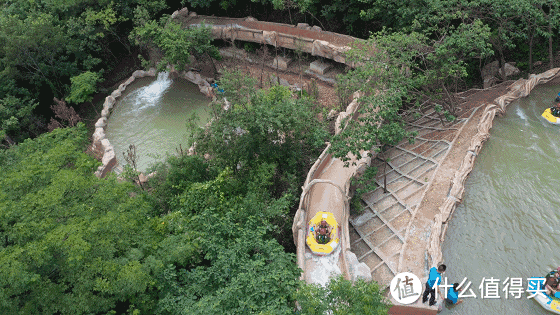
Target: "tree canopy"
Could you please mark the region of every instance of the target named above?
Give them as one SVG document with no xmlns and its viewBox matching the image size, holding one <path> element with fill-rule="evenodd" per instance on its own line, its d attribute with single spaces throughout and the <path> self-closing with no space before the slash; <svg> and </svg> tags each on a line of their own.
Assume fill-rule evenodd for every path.
<svg viewBox="0 0 560 315">
<path fill-rule="evenodd" d="M 203 24 L 199 27 L 192 27 L 186 28 L 174 21 L 164 17 L 159 23 L 153 20 L 140 22 L 140 25 L 135 28 L 130 36 L 135 40 L 136 44 L 158 49 L 162 50 L 163 56 L 158 65 L 158 69 L 163 70 L 169 65 L 175 66 L 177 70 L 183 70 L 191 61 L 191 55 L 197 56 L 208 55 L 213 58 L 220 58 L 217 48 L 211 44 L 211 29 Z"/>
<path fill-rule="evenodd" d="M 0 123 L 2 130 L 2 138 L 8 136 L 16 142 L 39 135 L 47 130 L 47 121 L 53 114 L 50 110 L 54 97 L 62 99 L 71 94 L 70 99 L 79 103 L 90 99 L 93 91 L 85 85 L 95 86 L 92 75 L 87 81 L 83 73 L 100 76 L 103 69 L 108 74 L 122 59 L 124 53 L 131 55 L 131 45 L 128 40 L 134 16 L 134 8 L 141 8 L 150 15 L 155 15 L 167 7 L 165 1 L 132 0 L 128 1 L 100 1 L 94 2 L 81 0 L 69 1 L 45 1 L 0 1 L 0 100 L 5 105 L 0 108 Z M 70 78 L 78 78 L 77 82 L 73 83 Z"/>
<path fill-rule="evenodd" d="M 297 314 L 306 315 L 320 315 L 324 314 L 343 315 L 378 315 L 387 314 L 389 309 L 390 305 L 380 291 L 377 282 L 366 282 L 360 279 L 353 284 L 340 275 L 330 280 L 326 287 L 309 284 L 304 285 L 295 295 L 301 309 Z"/>
<path fill-rule="evenodd" d="M 207 153 L 212 157 L 211 162 L 224 167 L 228 167 L 241 173 L 253 169 L 262 162 L 274 164 L 278 172 L 275 182 L 275 187 L 300 187 L 292 185 L 305 177 L 307 170 L 310 166 L 309 156 L 318 156 L 323 147 L 328 135 L 325 126 L 315 119 L 317 112 L 312 101 L 308 98 L 294 99 L 287 88 L 282 86 L 276 86 L 267 91 L 250 88 L 255 82 L 239 71 L 235 71 L 229 74 L 225 74 L 223 80 L 218 83 L 225 91 L 225 96 L 232 100 L 232 107 L 225 111 L 220 103 L 216 108 L 216 115 L 207 130 L 199 133 L 195 139 L 197 151 Z"/>
<path fill-rule="evenodd" d="M 226 168 L 218 174 L 197 169 L 201 161 L 198 157 L 179 157 L 187 163 L 173 164 L 162 186 L 168 181 L 178 183 L 180 193 L 168 197 L 176 199 L 174 210 L 165 212 L 152 201 L 157 197 L 143 192 L 130 183 L 118 183 L 113 176 L 103 181 L 92 174 L 99 163 L 81 151 L 88 136 L 82 123 L 76 127 L 59 129 L 1 152 L 0 168 L 6 176 L 0 180 L 1 251 L 0 312 L 7 314 L 29 313 L 54 314 L 78 314 L 135 312 L 161 314 L 213 314 L 217 311 L 228 314 L 245 314 L 249 311 L 271 310 L 279 314 L 288 314 L 292 304 L 290 295 L 298 285 L 299 270 L 293 254 L 287 253 L 275 239 L 282 230 L 273 221 L 285 217 L 294 200 L 288 195 L 275 200 L 267 189 L 275 167 L 264 165 L 254 172 L 249 182 L 239 180 Z M 179 165 L 192 165 L 187 169 L 174 169 Z M 163 191 L 154 187 L 153 194 Z"/>
</svg>

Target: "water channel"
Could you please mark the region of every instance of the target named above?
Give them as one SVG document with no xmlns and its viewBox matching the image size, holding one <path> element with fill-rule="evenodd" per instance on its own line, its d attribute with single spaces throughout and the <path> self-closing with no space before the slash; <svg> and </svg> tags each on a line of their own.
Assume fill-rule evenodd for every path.
<svg viewBox="0 0 560 315">
<path fill-rule="evenodd" d="M 489 140 L 484 145 L 466 182 L 466 190 L 462 204 L 458 206 L 451 221 L 443 247 L 443 255 L 449 270 L 444 274 L 450 282 L 461 282 L 465 276 L 472 283 L 470 288 L 476 294 L 476 298 L 464 298 L 464 303 L 444 311 L 440 314 L 551 314 L 534 301 L 527 298 L 527 293 L 523 293 L 519 300 L 510 295 L 506 300 L 503 282 L 508 278 L 523 278 L 523 289 L 527 290 L 527 277 L 543 277 L 547 272 L 560 266 L 560 126 L 550 124 L 540 117 L 545 108 L 553 105 L 555 97 L 560 87 L 548 86 L 537 86 L 528 97 L 514 102 L 508 106 L 506 115 L 495 119 Z M 482 298 L 480 288 L 481 280 L 491 278 L 498 279 L 499 299 Z"/>
<path fill-rule="evenodd" d="M 174 154 L 181 144 L 183 150 L 187 150 L 186 144 L 187 132 L 186 124 L 189 117 L 194 113 L 199 117 L 199 123 L 202 127 L 210 118 L 210 112 L 207 106 L 209 102 L 208 98 L 200 92 L 197 86 L 183 79 L 179 78 L 173 80 L 169 78 L 167 73 L 159 73 L 157 79 L 149 78 L 141 78 L 129 85 L 124 93 L 117 101 L 107 123 L 106 132 L 107 137 L 113 146 L 119 165 L 124 165 L 123 152 L 126 153 L 131 143 L 135 145 L 138 158 L 137 166 L 139 171 L 146 171 L 150 165 L 165 158 L 166 153 Z"/>
</svg>

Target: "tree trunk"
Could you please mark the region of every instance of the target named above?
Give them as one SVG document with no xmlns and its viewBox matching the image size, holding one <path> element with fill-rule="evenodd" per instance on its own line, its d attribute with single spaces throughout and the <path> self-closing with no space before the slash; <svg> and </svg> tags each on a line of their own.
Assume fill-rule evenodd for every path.
<svg viewBox="0 0 560 315">
<path fill-rule="evenodd" d="M 262 50 L 262 56 L 261 73 L 261 88 L 264 88 L 263 81 L 264 69 L 265 63 L 265 59 L 267 52 L 267 47 L 265 43 L 263 43 Z"/>
<path fill-rule="evenodd" d="M 276 61 L 276 73 L 277 81 L 278 85 L 280 85 L 279 70 L 278 72 L 279 68 L 278 70 L 279 65 L 278 58 L 278 48 L 279 47 L 275 46 L 275 53 L 276 57 L 275 55 Z M 276 39 L 276 44 L 277 42 L 277 37 Z"/>
<path fill-rule="evenodd" d="M 442 115 L 440 112 L 436 112 L 436 115 L 437 113 L 439 120 L 440 118 L 440 122 L 444 128 L 446 126 L 444 117 Z"/>
<path fill-rule="evenodd" d="M 218 77 L 217 76 L 218 73 L 217 68 L 212 57 L 206 52 L 205 51 L 205 55 L 210 59 L 213 69 L 213 73 L 214 77 Z"/>
<path fill-rule="evenodd" d="M 499 52 L 500 54 L 500 61 L 501 65 L 500 68 L 502 72 L 502 77 L 505 82 L 507 79 L 506 66 L 505 66 L 506 64 L 502 49 L 501 48 Z"/>
<path fill-rule="evenodd" d="M 528 29 L 529 45 L 529 74 L 532 74 L 533 70 L 533 43 L 534 35 L 531 27 L 529 25 Z"/>
<path fill-rule="evenodd" d="M 502 78 L 505 82 L 507 79 L 507 75 L 505 69 L 505 63 L 506 65 L 503 49 L 504 51 L 504 45 L 502 45 L 501 34 L 502 34 L 502 30 L 503 29 L 499 28 L 494 42 L 493 45 L 498 50 L 499 56 L 498 60 L 499 64 L 499 70 L 500 68 L 502 74 L 501 75 Z"/>
<path fill-rule="evenodd" d="M 552 32 L 552 23 L 550 22 L 548 27 L 548 31 L 550 35 L 549 38 L 549 67 L 550 69 L 554 68 L 554 61 L 553 48 L 552 43 L 553 45 Z"/>
<path fill-rule="evenodd" d="M 456 105 L 454 100 L 448 91 L 444 83 L 442 82 L 440 83 L 446 95 L 449 100 L 450 104 L 449 105 L 449 109 L 452 115 L 453 115 L 457 114 L 455 113 Z"/>
<path fill-rule="evenodd" d="M 384 156 L 383 161 L 384 162 L 383 175 L 384 179 L 382 180 L 384 181 L 383 185 L 383 189 L 384 193 L 387 193 L 387 174 L 386 170 L 388 163 L 387 157 L 385 156 Z M 386 147 L 388 146 L 384 145 L 381 147 L 380 155 L 384 155 L 388 152 L 388 150 L 384 150 L 382 149 L 387 149 Z"/>
<path fill-rule="evenodd" d="M 383 187 L 384 193 L 385 193 L 389 192 L 387 190 L 387 175 L 386 171 L 387 165 L 388 163 L 386 159 L 384 159 L 384 183 Z"/>
<path fill-rule="evenodd" d="M 14 142 L 13 140 L 9 135 L 5 134 L 5 138 L 4 138 L 8 144 L 8 146 L 12 146 L 16 144 L 15 140 Z"/>
</svg>

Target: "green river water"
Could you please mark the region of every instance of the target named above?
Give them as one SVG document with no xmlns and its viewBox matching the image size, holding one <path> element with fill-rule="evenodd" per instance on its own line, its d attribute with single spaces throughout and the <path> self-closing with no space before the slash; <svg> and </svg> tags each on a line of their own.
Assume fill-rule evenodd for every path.
<svg viewBox="0 0 560 315">
<path fill-rule="evenodd" d="M 443 256 L 448 268 L 445 275 L 451 283 L 461 282 L 465 276 L 471 283 L 471 287 L 477 298 L 464 298 L 464 303 L 445 311 L 441 314 L 552 314 L 542 308 L 537 302 L 527 298 L 527 293 L 523 293 L 519 300 L 510 295 L 506 300 L 503 282 L 508 278 L 523 278 L 523 289 L 527 290 L 527 277 L 540 277 L 560 265 L 560 125 L 552 125 L 540 117 L 545 108 L 552 106 L 560 87 L 540 86 L 532 91 L 529 97 L 514 102 L 508 106 L 504 117 L 496 117 L 490 136 L 476 160 L 474 168 L 466 182 L 466 190 L 462 204 L 457 207 L 452 218 L 443 247 Z M 482 298 L 480 287 L 482 279 L 498 279 L 499 298 Z"/>
<path fill-rule="evenodd" d="M 201 127 L 210 119 L 210 112 L 207 106 L 209 102 L 208 98 L 201 93 L 196 85 L 180 78 L 172 80 L 168 78 L 167 73 L 159 73 L 157 79 L 149 78 L 141 78 L 129 85 L 121 97 L 117 101 L 108 121 L 106 129 L 106 135 L 113 147 L 119 164 L 124 166 L 123 152 L 126 152 L 130 144 L 135 144 L 138 158 L 137 166 L 139 171 L 145 171 L 154 162 L 163 160 L 167 153 L 176 154 L 176 149 L 181 145 L 184 151 L 188 149 L 186 142 L 187 133 L 186 124 L 188 118 L 194 113 L 199 117 Z"/>
</svg>

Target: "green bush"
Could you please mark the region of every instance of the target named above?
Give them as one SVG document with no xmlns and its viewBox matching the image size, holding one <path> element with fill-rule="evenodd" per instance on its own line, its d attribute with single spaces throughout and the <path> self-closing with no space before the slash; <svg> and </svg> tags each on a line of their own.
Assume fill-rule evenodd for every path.
<svg viewBox="0 0 560 315">
<path fill-rule="evenodd" d="M 349 315 L 386 315 L 391 305 L 380 290 L 376 281 L 366 282 L 360 279 L 353 285 L 350 280 L 345 280 L 341 275 L 330 280 L 326 287 L 322 287 L 318 285 L 302 283 L 300 288 L 295 294 L 295 299 L 299 302 L 300 310 L 295 314 L 302 315 L 321 315 L 326 314 Z"/>
<path fill-rule="evenodd" d="M 243 48 L 243 49 L 249 53 L 253 53 L 258 49 L 258 45 L 253 43 L 244 43 Z"/>
</svg>

